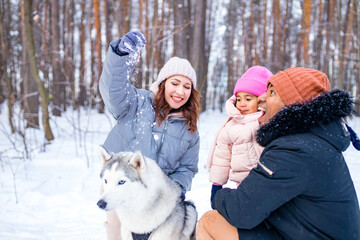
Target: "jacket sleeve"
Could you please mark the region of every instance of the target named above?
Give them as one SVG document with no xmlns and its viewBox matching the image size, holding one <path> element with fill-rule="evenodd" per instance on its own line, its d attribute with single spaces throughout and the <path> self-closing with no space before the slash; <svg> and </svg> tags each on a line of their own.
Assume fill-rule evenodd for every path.
<svg viewBox="0 0 360 240">
<path fill-rule="evenodd" d="M 191 144 L 188 149 L 179 161 L 180 161 L 180 166 L 173 173 L 169 175 L 169 177 L 182 186 L 184 191 L 189 191 L 191 188 L 192 179 L 198 171 L 199 152 L 200 144 L 200 140 L 198 132 L 196 132 L 195 134 L 194 140 Z"/>
<path fill-rule="evenodd" d="M 137 60 L 138 53 L 133 53 L 125 56 L 121 56 L 116 53 L 117 46 L 121 39 L 119 39 L 111 42 L 107 53 L 102 72 L 99 85 L 100 92 L 106 106 L 112 114 L 115 119 L 118 120 L 132 114 L 135 114 L 137 98 L 137 89 L 131 85 L 130 80 L 131 75 L 135 67 Z"/>
<path fill-rule="evenodd" d="M 232 147 L 232 142 L 227 131 L 226 127 L 223 127 L 220 131 L 217 137 L 216 142 L 215 149 L 212 158 L 213 158 L 212 163 L 210 167 L 210 171 L 209 178 L 212 183 L 219 185 L 223 185 L 227 183 L 229 176 L 230 166 Z"/>
<path fill-rule="evenodd" d="M 274 145 L 273 147 L 264 152 L 257 167 L 251 171 L 248 177 L 239 185 L 237 189 L 222 189 L 217 192 L 212 203 L 212 207 L 217 210 L 229 223 L 238 228 L 245 229 L 250 229 L 258 225 L 270 215 L 270 213 L 304 191 L 309 183 L 305 173 L 309 172 L 303 160 L 310 159 L 309 153 L 301 153 L 301 156 L 298 155 L 299 151 L 295 146 L 291 149 L 284 149 Z"/>
</svg>

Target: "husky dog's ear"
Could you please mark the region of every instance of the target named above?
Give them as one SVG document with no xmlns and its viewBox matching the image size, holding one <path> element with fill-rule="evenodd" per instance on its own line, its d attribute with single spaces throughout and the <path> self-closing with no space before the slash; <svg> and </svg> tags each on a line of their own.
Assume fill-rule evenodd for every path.
<svg viewBox="0 0 360 240">
<path fill-rule="evenodd" d="M 100 144 L 99 150 L 101 159 L 102 159 L 104 164 L 112 158 L 112 154 L 109 154 L 105 148 L 101 145 Z"/>
<path fill-rule="evenodd" d="M 129 161 L 129 165 L 133 166 L 135 168 L 140 172 L 144 172 L 146 169 L 145 160 L 143 154 L 139 151 L 135 151 L 133 155 Z"/>
</svg>

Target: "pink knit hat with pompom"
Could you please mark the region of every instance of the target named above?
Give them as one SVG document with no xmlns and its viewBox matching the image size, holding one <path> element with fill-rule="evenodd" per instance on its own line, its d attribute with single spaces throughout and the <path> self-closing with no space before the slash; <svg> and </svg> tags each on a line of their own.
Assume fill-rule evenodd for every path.
<svg viewBox="0 0 360 240">
<path fill-rule="evenodd" d="M 267 88 L 267 82 L 269 78 L 274 75 L 266 68 L 261 66 L 254 66 L 250 68 L 238 79 L 234 89 L 234 93 L 235 97 L 238 92 L 245 92 L 250 93 L 256 96 L 259 96 L 266 92 Z"/>
</svg>

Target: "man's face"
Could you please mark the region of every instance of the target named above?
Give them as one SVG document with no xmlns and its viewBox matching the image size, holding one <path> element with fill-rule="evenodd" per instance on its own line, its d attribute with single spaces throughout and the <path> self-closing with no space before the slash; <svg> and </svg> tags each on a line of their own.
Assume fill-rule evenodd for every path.
<svg viewBox="0 0 360 240">
<path fill-rule="evenodd" d="M 267 87 L 267 92 L 258 97 L 259 103 L 259 107 L 264 113 L 259 119 L 260 126 L 266 123 L 280 110 L 286 106 L 280 97 L 276 92 L 272 84 L 269 84 L 268 89 Z"/>
</svg>

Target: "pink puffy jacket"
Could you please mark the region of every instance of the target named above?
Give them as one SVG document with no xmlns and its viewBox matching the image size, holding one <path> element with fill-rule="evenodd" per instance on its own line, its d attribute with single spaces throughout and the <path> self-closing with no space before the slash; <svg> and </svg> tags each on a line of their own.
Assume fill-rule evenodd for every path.
<svg viewBox="0 0 360 240">
<path fill-rule="evenodd" d="M 229 117 L 219 131 L 216 137 L 208 157 L 207 167 L 210 168 L 210 180 L 213 184 L 220 185 L 226 184 L 229 179 L 237 183 L 237 186 L 246 178 L 252 168 L 256 167 L 263 149 L 256 141 L 256 132 L 259 127 L 258 118 L 263 114 L 259 112 L 246 115 L 241 115 L 240 111 L 234 105 L 236 99 L 234 96 L 226 101 L 226 111 Z"/>
</svg>

